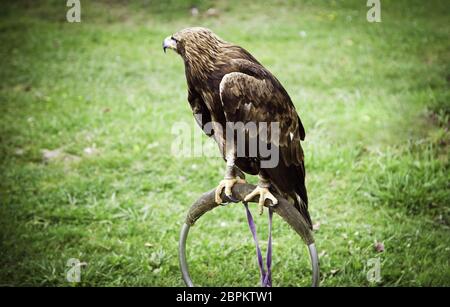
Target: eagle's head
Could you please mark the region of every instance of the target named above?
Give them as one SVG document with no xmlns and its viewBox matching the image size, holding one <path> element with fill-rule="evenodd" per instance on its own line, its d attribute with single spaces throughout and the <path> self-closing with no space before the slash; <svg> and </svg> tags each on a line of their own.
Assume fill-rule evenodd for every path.
<svg viewBox="0 0 450 307">
<path fill-rule="evenodd" d="M 224 41 L 210 30 L 205 28 L 197 27 L 192 28 L 186 28 L 166 38 L 163 43 L 163 50 L 171 49 L 178 53 L 183 58 L 188 76 L 195 78 L 202 78 L 212 71 L 227 59 L 225 55 L 229 50 L 232 45 Z"/>
<path fill-rule="evenodd" d="M 225 42 L 210 30 L 206 28 L 198 27 L 193 27 L 184 29 L 166 38 L 163 42 L 163 48 L 165 53 L 167 49 L 171 49 L 180 54 L 183 58 L 188 57 L 193 57 L 202 53 L 206 52 L 210 53 L 218 51 Z"/>
</svg>

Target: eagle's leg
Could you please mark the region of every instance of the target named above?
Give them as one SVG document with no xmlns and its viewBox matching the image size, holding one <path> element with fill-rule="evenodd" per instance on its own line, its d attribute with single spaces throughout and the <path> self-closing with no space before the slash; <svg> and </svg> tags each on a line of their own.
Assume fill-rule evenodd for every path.
<svg viewBox="0 0 450 307">
<path fill-rule="evenodd" d="M 270 184 L 269 180 L 267 179 L 260 173 L 258 176 L 259 177 L 259 181 L 257 187 L 249 194 L 244 198 L 244 201 L 248 201 L 252 199 L 257 195 L 259 195 L 258 207 L 260 216 L 263 212 L 264 204 L 267 199 L 271 201 L 271 205 L 275 205 L 279 202 L 278 201 L 269 190 Z"/>
<path fill-rule="evenodd" d="M 223 180 L 219 184 L 215 192 L 215 199 L 216 203 L 221 204 L 223 201 L 221 197 L 221 193 L 225 188 L 225 194 L 229 199 L 233 201 L 232 192 L 232 187 L 237 183 L 246 183 L 245 179 L 245 175 L 233 164 L 235 159 L 231 157 L 227 159 L 227 164 L 225 176 Z"/>
</svg>

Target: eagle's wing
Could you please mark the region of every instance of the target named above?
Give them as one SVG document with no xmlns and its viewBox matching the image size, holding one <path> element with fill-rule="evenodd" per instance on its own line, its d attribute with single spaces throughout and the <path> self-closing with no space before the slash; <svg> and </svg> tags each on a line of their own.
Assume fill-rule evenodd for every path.
<svg viewBox="0 0 450 307">
<path fill-rule="evenodd" d="M 303 151 L 300 142 L 305 136 L 304 128 L 289 96 L 278 80 L 262 66 L 246 60 L 234 60 L 232 64 L 236 67 L 236 71 L 225 75 L 220 84 L 220 95 L 227 122 L 241 122 L 245 124 L 249 122 L 261 123 L 266 121 L 269 137 L 271 134 L 270 123 L 279 122 L 279 140 L 271 142 L 271 146 L 278 146 L 280 158 L 277 167 L 264 169 L 262 171 L 278 189 L 292 197 L 297 207 L 307 221 L 311 223 L 307 208 L 307 195 L 305 185 L 305 175 Z"/>
<path fill-rule="evenodd" d="M 214 132 L 210 126 L 208 130 L 205 124 L 211 123 L 211 115 L 202 98 L 193 88 L 189 87 L 188 92 L 188 101 L 190 105 L 193 112 L 194 117 L 197 123 L 201 128 L 208 136 L 213 136 Z"/>
<path fill-rule="evenodd" d="M 305 134 L 303 126 L 292 102 L 289 96 L 276 78 L 262 66 L 245 60 L 235 60 L 233 64 L 238 66 L 239 71 L 226 74 L 223 78 L 220 84 L 220 95 L 227 122 L 254 122 L 258 123 L 263 122 L 269 123 L 268 127 L 270 133 L 270 122 L 278 122 L 280 126 L 280 138 L 278 144 L 283 154 L 282 158 L 286 165 L 300 165 L 303 161 L 303 152 L 300 144 L 300 140 L 304 140 Z"/>
</svg>

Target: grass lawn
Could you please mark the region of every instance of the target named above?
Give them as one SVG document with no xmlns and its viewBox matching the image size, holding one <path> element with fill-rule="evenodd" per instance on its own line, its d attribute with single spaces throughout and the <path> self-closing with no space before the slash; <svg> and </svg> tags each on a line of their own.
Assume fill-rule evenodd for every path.
<svg viewBox="0 0 450 307">
<path fill-rule="evenodd" d="M 245 47 L 278 77 L 290 94 L 306 128 L 307 137 L 304 143 L 311 216 L 321 227 L 314 233 L 321 263 L 322 286 L 450 286 L 450 169 L 449 165 L 450 71 L 450 8 L 447 1 L 382 1 L 382 23 L 368 23 L 366 1 L 156 1 L 82 0 L 82 23 L 67 23 L 65 1 L 1 1 L 0 12 L 0 285 L 91 286 L 183 286 L 176 257 L 179 231 L 189 206 L 204 192 L 213 188 L 223 176 L 224 162 L 220 157 L 175 157 L 171 150 L 174 136 L 171 128 L 178 123 L 188 123 L 190 133 L 198 132 L 188 104 L 183 62 L 172 51 L 165 56 L 161 46 L 163 38 L 185 27 L 197 25 L 209 27 L 225 39 Z M 246 223 L 243 205 L 234 205 L 209 212 L 191 231 L 188 254 L 193 281 L 202 286 L 258 286 L 258 271 L 252 239 Z M 309 286 L 311 275 L 307 250 L 297 235 L 277 216 L 274 221 L 274 286 Z M 86 263 L 81 272 L 81 283 L 73 284 L 66 282 L 67 262 L 72 257 Z M 373 257 L 381 262 L 381 282 L 373 283 L 366 280 Z M 268 217 L 256 217 L 260 237 L 266 238 Z M 190 6 L 197 5 L 200 15 L 191 16 Z M 375 242 L 385 245 L 382 252 L 375 250 Z M 204 13 L 213 6 L 217 14 Z"/>
</svg>

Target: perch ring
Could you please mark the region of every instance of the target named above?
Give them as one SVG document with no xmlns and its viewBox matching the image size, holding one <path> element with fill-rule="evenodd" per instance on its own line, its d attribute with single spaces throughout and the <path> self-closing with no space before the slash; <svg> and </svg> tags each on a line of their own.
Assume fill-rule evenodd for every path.
<svg viewBox="0 0 450 307">
<path fill-rule="evenodd" d="M 278 204 L 273 207 L 274 212 L 281 216 L 297 233 L 308 247 L 312 269 L 312 286 L 316 288 L 319 284 L 319 260 L 312 233 L 303 217 L 300 214 L 286 199 L 278 197 Z M 214 199 L 215 190 L 212 190 L 202 195 L 191 207 L 181 230 L 179 242 L 179 262 L 183 280 L 188 287 L 195 287 L 189 273 L 186 257 L 186 243 L 190 228 L 199 218 L 207 212 L 219 206 Z M 254 190 L 255 186 L 250 184 L 236 184 L 233 188 L 233 197 L 241 201 L 252 191 Z M 254 198 L 252 202 L 257 201 L 257 197 Z"/>
</svg>

